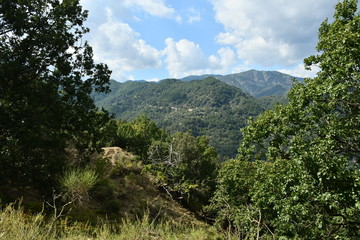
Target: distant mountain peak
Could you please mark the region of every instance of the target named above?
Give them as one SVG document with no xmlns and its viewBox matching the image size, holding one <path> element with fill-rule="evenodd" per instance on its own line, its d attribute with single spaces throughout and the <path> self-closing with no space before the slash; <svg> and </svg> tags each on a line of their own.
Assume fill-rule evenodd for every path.
<svg viewBox="0 0 360 240">
<path fill-rule="evenodd" d="M 230 74 L 226 75 L 212 75 L 210 74 L 189 76 L 181 79 L 182 81 L 201 80 L 207 77 L 211 76 L 216 78 L 219 80 L 228 84 L 239 88 L 255 97 L 272 96 L 282 96 L 286 95 L 290 88 L 292 87 L 293 79 L 295 79 L 299 81 L 303 81 L 303 78 L 295 77 L 288 74 L 283 73 L 276 71 L 263 71 L 251 69 L 243 72 Z"/>
</svg>

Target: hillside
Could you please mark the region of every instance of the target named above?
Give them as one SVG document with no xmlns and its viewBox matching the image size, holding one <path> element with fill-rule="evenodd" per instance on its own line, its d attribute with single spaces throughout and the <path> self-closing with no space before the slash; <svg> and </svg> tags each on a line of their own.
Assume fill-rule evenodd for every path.
<svg viewBox="0 0 360 240">
<path fill-rule="evenodd" d="M 217 79 L 228 84 L 239 88 L 255 97 L 274 96 L 285 96 L 289 90 L 292 86 L 292 81 L 294 78 L 299 81 L 303 82 L 303 79 L 286 74 L 275 71 L 264 71 L 250 70 L 244 72 L 227 75 L 212 75 Z M 199 80 L 206 78 L 211 75 L 202 75 L 200 76 L 191 76 L 181 79 L 182 81 Z"/>
<path fill-rule="evenodd" d="M 55 210 L 49 207 L 49 202 L 42 202 L 38 199 L 29 199 L 28 194 L 18 202 L 2 205 L 0 209 L 0 239 L 114 239 L 224 239 L 222 232 L 201 221 L 194 213 L 188 210 L 176 199 L 161 187 L 154 176 L 146 169 L 138 158 L 118 147 L 105 147 L 102 152 L 92 156 L 92 167 L 97 173 L 99 178 L 97 184 L 91 190 L 88 197 L 69 208 L 65 208 L 64 212 L 54 223 L 51 217 Z M 56 200 L 56 206 L 60 209 L 65 203 Z"/>
<path fill-rule="evenodd" d="M 108 95 L 98 95 L 94 96 L 97 105 L 115 114 L 116 118 L 120 118 L 126 120 L 130 120 L 142 114 L 146 114 L 161 127 L 173 133 L 179 131 L 185 132 L 190 130 L 195 136 L 204 135 L 209 136 L 211 144 L 215 147 L 222 157 L 235 157 L 239 143 L 241 138 L 240 129 L 245 126 L 246 120 L 250 117 L 256 116 L 264 110 L 255 99 L 238 88 L 231 86 L 211 77 L 202 80 L 185 82 L 178 80 L 170 79 L 164 80 L 158 83 L 142 82 L 130 82 L 120 83 L 113 81 L 111 85 L 112 92 Z"/>
<path fill-rule="evenodd" d="M 179 203 L 173 200 L 165 191 L 161 191 L 153 176 L 144 169 L 141 162 L 133 155 L 118 147 L 106 147 L 101 154 L 92 157 L 99 159 L 95 164 L 98 173 L 100 172 L 101 179 L 92 191 L 90 201 L 76 207 L 70 213 L 71 217 L 84 222 L 89 221 L 96 223 L 99 217 L 107 218 L 108 220 L 131 219 L 135 220 L 135 218 L 149 213 L 149 217 L 153 219 L 175 220 L 179 222 L 190 222 L 196 224 L 201 224 L 191 212 L 182 207 Z"/>
</svg>

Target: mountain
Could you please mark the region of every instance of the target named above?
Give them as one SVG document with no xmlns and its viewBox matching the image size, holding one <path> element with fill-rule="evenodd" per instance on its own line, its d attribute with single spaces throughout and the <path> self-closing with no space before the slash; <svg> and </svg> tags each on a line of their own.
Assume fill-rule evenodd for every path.
<svg viewBox="0 0 360 240">
<path fill-rule="evenodd" d="M 202 75 L 191 75 L 180 79 L 178 80 L 185 81 L 200 80 L 202 80 L 209 77 L 215 77 L 213 78 L 221 77 L 222 75 L 206 74 Z"/>
<path fill-rule="evenodd" d="M 226 75 L 211 75 L 221 81 L 233 86 L 237 87 L 250 94 L 255 97 L 274 96 L 285 96 L 289 90 L 292 86 L 293 78 L 303 83 L 303 78 L 294 77 L 290 75 L 275 71 L 264 71 L 251 70 L 243 72 L 234 74 Z M 191 76 L 181 79 L 182 81 L 199 80 L 204 79 L 210 75 L 202 75 L 200 76 Z"/>
<path fill-rule="evenodd" d="M 159 82 L 133 81 L 122 83 L 111 81 L 111 93 L 107 95 L 94 95 L 95 102 L 99 107 L 103 107 L 118 118 L 125 120 L 131 120 L 142 114 L 147 115 L 161 127 L 173 133 L 179 131 L 185 132 L 190 130 L 195 136 L 204 135 L 209 135 L 210 143 L 215 147 L 222 157 L 235 157 L 241 137 L 240 130 L 245 124 L 247 118 L 256 116 L 265 110 L 271 109 L 274 104 L 278 102 L 282 103 L 286 102 L 286 94 L 292 86 L 293 79 L 303 82 L 303 78 L 298 78 L 282 73 L 274 71 L 262 71 L 250 70 L 245 72 L 227 75 L 214 75 L 208 74 L 197 76 L 189 76 L 179 80 L 173 79 L 166 79 Z"/>
<path fill-rule="evenodd" d="M 222 157 L 235 157 L 241 137 L 240 129 L 245 126 L 248 117 L 254 117 L 264 111 L 264 108 L 259 104 L 255 98 L 238 88 L 222 82 L 212 77 L 209 77 L 202 80 L 190 81 L 187 82 L 173 79 L 169 79 L 163 80 L 157 83 L 151 82 L 144 82 L 130 81 L 122 83 L 111 81 L 111 93 L 107 95 L 94 95 L 95 101 L 98 107 L 103 107 L 110 112 L 115 114 L 116 117 L 125 120 L 130 120 L 135 118 L 140 115 L 145 114 L 154 121 L 161 127 L 173 133 L 179 131 L 185 132 L 191 130 L 194 136 L 205 135 L 209 136 L 210 144 L 215 147 Z"/>
</svg>

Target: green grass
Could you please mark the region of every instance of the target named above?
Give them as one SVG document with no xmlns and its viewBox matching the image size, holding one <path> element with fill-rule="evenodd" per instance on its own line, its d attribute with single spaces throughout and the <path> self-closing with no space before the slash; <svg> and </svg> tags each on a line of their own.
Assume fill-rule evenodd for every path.
<svg viewBox="0 0 360 240">
<path fill-rule="evenodd" d="M 154 220 L 150 219 L 149 214 L 144 214 L 142 218 L 135 220 L 124 219 L 122 222 L 115 224 L 101 221 L 95 226 L 77 222 L 71 222 L 65 218 L 57 221 L 53 224 L 46 220 L 46 216 L 42 213 L 34 214 L 26 214 L 23 210 L 20 205 L 10 204 L 0 211 L 0 239 L 5 239 L 24 240 L 31 239 L 38 240 L 67 239 L 90 240 L 94 239 L 135 240 L 149 239 L 164 240 L 168 239 L 175 240 L 206 240 L 231 239 L 214 228 L 206 225 L 201 226 L 181 224 L 170 221 Z"/>
</svg>

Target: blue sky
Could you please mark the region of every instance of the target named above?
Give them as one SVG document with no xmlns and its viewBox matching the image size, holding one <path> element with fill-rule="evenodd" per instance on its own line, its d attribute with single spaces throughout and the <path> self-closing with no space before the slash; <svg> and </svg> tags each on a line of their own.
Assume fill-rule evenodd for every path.
<svg viewBox="0 0 360 240">
<path fill-rule="evenodd" d="M 318 70 L 315 66 L 312 71 L 305 71 L 302 64 L 305 57 L 316 53 L 317 34 L 320 24 L 326 17 L 331 18 L 338 0 L 197 0 L 81 0 L 84 9 L 89 10 L 89 16 L 86 25 L 91 29 L 86 38 L 94 50 L 94 57 L 96 61 L 106 63 L 113 72 L 111 77 L 118 81 L 135 80 L 145 80 L 154 81 L 166 78 L 181 78 L 189 75 L 210 74 L 226 74 L 235 73 L 251 69 L 264 70 L 275 70 L 301 77 L 312 76 Z"/>
</svg>

